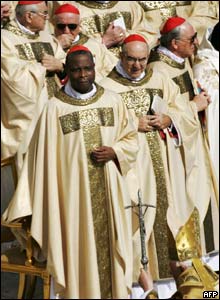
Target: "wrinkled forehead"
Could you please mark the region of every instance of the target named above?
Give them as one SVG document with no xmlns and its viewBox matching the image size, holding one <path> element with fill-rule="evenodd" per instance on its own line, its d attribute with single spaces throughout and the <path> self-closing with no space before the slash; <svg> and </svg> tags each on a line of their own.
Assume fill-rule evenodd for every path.
<svg viewBox="0 0 220 300">
<path fill-rule="evenodd" d="M 61 22 L 62 23 L 67 23 L 71 24 L 69 23 L 79 24 L 80 20 L 80 16 L 78 14 L 70 13 L 60 13 L 62 14 L 55 15 L 55 19 L 57 23 Z"/>
<path fill-rule="evenodd" d="M 128 43 L 123 46 L 124 48 L 124 53 L 125 51 L 127 55 L 136 57 L 140 56 L 143 57 L 148 56 L 149 52 L 149 48 L 147 44 L 142 42 L 136 41 Z"/>
</svg>

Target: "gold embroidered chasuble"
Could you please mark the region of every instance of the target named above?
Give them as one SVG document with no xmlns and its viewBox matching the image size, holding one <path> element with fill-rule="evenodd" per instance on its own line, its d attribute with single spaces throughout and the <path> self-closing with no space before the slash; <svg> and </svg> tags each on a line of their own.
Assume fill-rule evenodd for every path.
<svg viewBox="0 0 220 300">
<path fill-rule="evenodd" d="M 158 28 L 170 17 L 179 16 L 185 18 L 195 29 L 198 33 L 199 43 L 201 41 L 205 32 L 208 27 L 212 27 L 218 22 L 219 16 L 219 5 L 218 1 L 203 1 L 205 2 L 197 1 L 137 1 L 142 8 L 145 12 L 145 17 L 148 23 L 154 28 Z"/>
<path fill-rule="evenodd" d="M 9 222 L 26 215 L 32 215 L 31 234 L 39 245 L 47 261 L 47 267 L 56 282 L 55 291 L 59 293 L 61 297 L 73 299 L 106 299 L 111 298 L 126 299 L 131 290 L 132 280 L 132 246 L 131 211 L 125 209 L 131 202 L 125 186 L 124 177 L 135 161 L 138 148 L 136 130 L 125 106 L 121 100 L 120 96 L 97 86 L 97 93 L 92 97 L 86 100 L 75 99 L 60 91 L 46 104 L 27 153 L 16 192 L 3 218 Z M 94 163 L 91 159 L 91 151 L 96 147 L 102 145 L 113 147 L 118 159 L 120 172 L 114 162 L 110 161 L 104 165 Z M 30 182 L 30 171 L 32 179 Z"/>
<path fill-rule="evenodd" d="M 203 255 L 213 250 L 217 250 L 219 241 L 218 234 L 218 225 L 219 221 L 218 206 L 218 187 L 212 164 L 210 157 L 208 144 L 206 134 L 206 129 L 201 127 L 200 122 L 195 104 L 192 100 L 194 95 L 198 94 L 197 85 L 193 77 L 192 70 L 187 59 L 184 64 L 177 63 L 166 55 L 155 50 L 151 54 L 149 60 L 149 67 L 156 71 L 160 70 L 164 71 L 164 76 L 171 78 L 180 89 L 182 95 L 182 99 L 188 107 L 188 112 L 197 124 L 197 132 L 194 137 L 194 141 L 191 147 L 188 143 L 189 139 L 189 134 L 187 134 L 183 140 L 183 145 L 182 160 L 185 170 L 185 181 L 187 196 L 199 211 L 201 232 L 202 252 Z M 177 186 L 175 195 L 178 199 L 179 196 L 179 189 Z M 173 184 L 175 187 L 175 180 Z M 171 176 L 172 181 L 173 176 Z"/>
<path fill-rule="evenodd" d="M 181 204 L 179 208 L 177 204 L 180 199 L 176 200 L 172 197 L 173 188 L 170 184 L 170 177 L 169 170 L 171 167 L 176 169 L 180 159 L 179 148 L 175 146 L 173 140 L 165 129 L 166 138 L 166 142 L 162 139 L 157 131 L 146 133 L 138 132 L 140 148 L 136 164 L 134 168 L 128 173 L 127 180 L 131 197 L 135 202 L 137 195 L 137 189 L 141 187 L 143 201 L 147 204 L 156 205 L 156 210 L 149 207 L 145 217 L 146 227 L 146 240 L 148 249 L 149 265 L 154 278 L 155 279 L 170 277 L 169 268 L 170 250 L 173 254 L 173 249 L 169 249 L 170 239 L 170 230 L 175 238 L 179 228 L 185 223 L 188 217 L 188 213 L 194 210 L 190 202 L 186 210 Z M 155 95 L 162 97 L 167 104 L 167 113 L 171 118 L 173 122 L 180 132 L 181 138 L 187 130 L 193 132 L 190 127 L 193 121 L 186 117 L 183 123 L 183 116 L 185 116 L 185 105 L 181 100 L 181 96 L 179 90 L 171 80 L 166 80 L 157 72 L 153 72 L 149 70 L 144 78 L 137 82 L 131 81 L 123 77 L 114 69 L 100 84 L 105 87 L 109 87 L 120 94 L 138 124 L 138 117 L 142 116 L 148 113 Z M 136 252 L 136 265 L 139 266 L 140 255 L 139 234 L 137 230 L 134 242 L 134 248 Z M 185 172 L 180 165 L 180 170 L 175 176 L 175 180 L 180 181 Z M 185 198 L 183 195 L 180 203 L 186 203 Z M 184 188 L 179 186 L 180 191 L 184 194 Z M 181 116 L 178 112 L 182 112 Z M 169 231 L 166 227 L 169 226 Z"/>
<path fill-rule="evenodd" d="M 45 104 L 54 93 L 57 88 L 58 83 L 53 72 L 46 72 L 46 68 L 42 66 L 40 62 L 43 52 L 53 55 L 58 59 L 63 60 L 65 57 L 65 53 L 54 38 L 49 34 L 45 32 L 41 32 L 33 36 L 23 33 L 18 27 L 16 21 L 11 21 L 1 32 L 1 80 L 2 86 L 1 93 L 1 111 L 2 115 L 1 119 L 2 129 L 1 142 L 2 158 L 15 155 L 18 152 L 25 153 L 38 119 Z"/>
</svg>

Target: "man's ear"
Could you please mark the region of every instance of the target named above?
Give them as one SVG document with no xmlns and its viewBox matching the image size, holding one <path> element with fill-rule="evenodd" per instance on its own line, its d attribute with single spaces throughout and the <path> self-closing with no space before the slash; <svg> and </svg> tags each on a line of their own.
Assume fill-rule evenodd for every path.
<svg viewBox="0 0 220 300">
<path fill-rule="evenodd" d="M 172 49 L 177 50 L 178 48 L 178 43 L 176 39 L 172 39 L 171 44 Z"/>
<path fill-rule="evenodd" d="M 33 15 L 33 13 L 29 11 L 25 12 L 25 19 L 28 24 L 32 23 Z"/>
</svg>

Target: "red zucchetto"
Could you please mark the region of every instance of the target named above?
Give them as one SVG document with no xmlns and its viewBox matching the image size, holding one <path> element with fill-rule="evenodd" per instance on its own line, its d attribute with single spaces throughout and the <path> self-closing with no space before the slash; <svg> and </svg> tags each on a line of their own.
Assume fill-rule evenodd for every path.
<svg viewBox="0 0 220 300">
<path fill-rule="evenodd" d="M 70 4 L 66 4 L 62 5 L 56 9 L 54 14 L 57 15 L 57 14 L 66 13 L 70 13 L 77 14 L 79 15 L 80 13 L 78 9 L 79 8 L 77 8 L 74 6 Z"/>
<path fill-rule="evenodd" d="M 71 53 L 73 53 L 77 51 L 81 51 L 82 50 L 87 52 L 91 52 L 87 47 L 80 45 L 76 45 L 71 48 L 69 50 L 67 54 L 68 55 Z"/>
<path fill-rule="evenodd" d="M 29 5 L 38 4 L 42 2 L 45 2 L 43 1 L 18 1 L 18 5 Z"/>
<path fill-rule="evenodd" d="M 125 39 L 123 43 L 126 44 L 130 42 L 137 41 L 138 41 L 146 43 L 148 42 L 140 35 L 136 34 L 132 34 L 127 37 Z"/>
<path fill-rule="evenodd" d="M 179 26 L 185 22 L 187 21 L 183 18 L 179 17 L 172 17 L 168 19 L 165 23 L 163 27 L 160 32 L 162 33 L 160 34 L 165 34 L 171 31 L 178 26 Z"/>
</svg>

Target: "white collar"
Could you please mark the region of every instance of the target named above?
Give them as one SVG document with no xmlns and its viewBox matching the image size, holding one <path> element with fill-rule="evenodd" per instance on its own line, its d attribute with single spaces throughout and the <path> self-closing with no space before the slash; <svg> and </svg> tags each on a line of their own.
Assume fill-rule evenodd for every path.
<svg viewBox="0 0 220 300">
<path fill-rule="evenodd" d="M 133 82 L 137 82 L 144 78 L 145 74 L 145 71 L 143 71 L 139 77 L 134 79 L 135 78 L 132 78 L 127 74 L 123 68 L 121 61 L 122 60 L 119 60 L 116 66 L 116 68 L 117 72 L 125 78 L 128 79 Z"/>
<path fill-rule="evenodd" d="M 91 97 L 96 94 L 97 89 L 94 83 L 92 86 L 93 87 L 92 90 L 90 92 L 83 94 L 82 94 L 78 92 L 72 88 L 70 80 L 69 79 L 64 88 L 65 93 L 69 96 L 72 97 L 73 97 L 80 100 L 85 100 Z"/>
<path fill-rule="evenodd" d="M 71 43 L 74 44 L 78 41 L 79 41 L 80 38 L 79 33 L 75 38 L 73 42 Z"/>
<path fill-rule="evenodd" d="M 175 61 L 176 62 L 182 64 L 184 63 L 185 59 L 177 56 L 172 52 L 168 49 L 162 46 L 159 46 L 157 50 L 157 51 L 162 53 L 164 54 Z"/>
<path fill-rule="evenodd" d="M 15 20 L 16 21 L 18 26 L 21 30 L 23 32 L 27 34 L 32 35 L 34 36 L 36 33 L 31 31 L 22 25 L 17 19 L 16 17 Z"/>
</svg>

